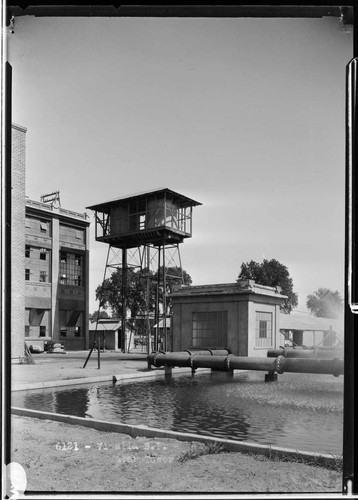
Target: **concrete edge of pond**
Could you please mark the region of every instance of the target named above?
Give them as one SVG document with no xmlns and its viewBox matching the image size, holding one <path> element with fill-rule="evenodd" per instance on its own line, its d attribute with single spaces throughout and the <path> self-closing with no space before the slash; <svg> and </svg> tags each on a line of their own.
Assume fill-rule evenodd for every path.
<svg viewBox="0 0 358 500">
<path fill-rule="evenodd" d="M 62 387 L 76 385 L 89 384 L 99 382 L 112 382 L 114 383 L 122 381 L 144 379 L 151 379 L 160 378 L 166 375 L 165 371 L 162 367 L 161 369 L 153 369 L 146 371 L 139 371 L 128 373 L 110 375 L 106 375 L 95 377 L 80 377 L 71 379 L 59 380 L 28 384 L 23 384 L 13 388 L 10 390 L 13 392 L 28 390 L 36 390 L 50 388 Z M 191 369 L 187 367 L 183 368 L 176 368 L 172 370 L 172 376 L 179 374 L 191 374 Z M 203 368 L 196 371 L 199 373 L 210 372 L 210 369 Z"/>
<path fill-rule="evenodd" d="M 278 457 L 285 458 L 289 457 L 307 461 L 311 463 L 318 462 L 322 465 L 331 465 L 335 463 L 339 457 L 335 455 L 331 454 L 312 452 L 280 447 L 271 445 L 265 445 L 242 441 L 237 441 L 221 438 L 191 433 L 185 433 L 148 427 L 144 425 L 134 425 L 91 419 L 63 414 L 54 413 L 15 407 L 11 407 L 11 413 L 18 416 L 28 417 L 61 422 L 73 425 L 79 425 L 100 431 L 121 433 L 130 435 L 133 438 L 139 437 L 152 438 L 164 438 L 190 442 L 194 441 L 204 443 L 216 443 L 224 445 L 228 451 L 264 455 L 268 457 Z"/>
</svg>

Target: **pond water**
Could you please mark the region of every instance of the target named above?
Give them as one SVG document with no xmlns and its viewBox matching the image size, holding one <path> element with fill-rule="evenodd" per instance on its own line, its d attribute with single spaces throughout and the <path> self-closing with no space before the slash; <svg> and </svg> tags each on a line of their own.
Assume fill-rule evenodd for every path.
<svg viewBox="0 0 358 500">
<path fill-rule="evenodd" d="M 231 379 L 226 373 L 208 373 L 129 383 L 82 385 L 67 388 L 12 392 L 12 406 L 14 406 L 136 425 L 141 424 L 157 428 L 215 436 L 223 438 L 280 446 L 299 450 L 342 454 L 343 418 L 343 377 L 336 378 L 329 375 L 288 374 L 278 375 L 278 383 L 264 383 L 264 372 L 236 372 Z"/>
</svg>

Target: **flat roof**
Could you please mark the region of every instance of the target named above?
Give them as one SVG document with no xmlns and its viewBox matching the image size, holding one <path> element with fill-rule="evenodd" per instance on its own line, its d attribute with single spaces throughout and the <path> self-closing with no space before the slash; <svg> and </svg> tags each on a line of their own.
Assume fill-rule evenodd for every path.
<svg viewBox="0 0 358 500">
<path fill-rule="evenodd" d="M 170 296 L 174 297 L 193 296 L 203 296 L 208 295 L 215 296 L 222 295 L 245 294 L 254 294 L 270 296 L 282 299 L 286 299 L 287 295 L 282 295 L 280 287 L 271 287 L 257 284 L 252 280 L 241 280 L 241 281 L 232 283 L 216 284 L 189 286 L 185 286 L 171 293 Z"/>
<path fill-rule="evenodd" d="M 37 201 L 26 198 L 25 204 L 25 208 L 33 209 L 40 212 L 45 213 L 51 214 L 54 216 L 64 217 L 70 219 L 80 221 L 85 224 L 89 226 L 88 215 L 85 213 L 80 213 L 59 207 L 52 206 L 51 204 Z"/>
<path fill-rule="evenodd" d="M 182 206 L 197 206 L 203 204 L 172 190 L 167 188 L 159 188 L 154 190 L 153 190 L 120 197 L 109 201 L 86 207 L 87 209 L 99 211 L 107 213 L 111 206 L 117 202 L 122 202 L 130 200 L 136 198 L 145 198 L 160 194 L 170 194 L 180 202 Z"/>
</svg>

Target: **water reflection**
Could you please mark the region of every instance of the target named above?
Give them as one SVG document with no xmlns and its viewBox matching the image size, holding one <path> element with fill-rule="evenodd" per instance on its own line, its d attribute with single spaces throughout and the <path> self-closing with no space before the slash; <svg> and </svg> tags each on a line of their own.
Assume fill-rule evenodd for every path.
<svg viewBox="0 0 358 500">
<path fill-rule="evenodd" d="M 24 392 L 14 392 L 11 405 L 90 418 L 122 422 L 135 425 L 139 424 L 178 431 L 213 435 L 221 437 L 286 447 L 303 450 L 340 454 L 342 450 L 342 436 L 343 380 L 327 376 L 311 376 L 286 374 L 280 378 L 278 383 L 264 384 L 262 373 L 236 373 L 232 379 L 208 374 L 142 382 L 111 385 L 79 386 L 75 388 Z"/>
</svg>

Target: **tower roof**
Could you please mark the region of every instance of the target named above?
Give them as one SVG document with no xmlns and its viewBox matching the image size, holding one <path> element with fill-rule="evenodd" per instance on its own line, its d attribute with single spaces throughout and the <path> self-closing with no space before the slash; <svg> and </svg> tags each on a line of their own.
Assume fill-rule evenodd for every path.
<svg viewBox="0 0 358 500">
<path fill-rule="evenodd" d="M 86 207 L 88 209 L 93 210 L 100 211 L 104 213 L 109 213 L 110 209 L 113 204 L 124 203 L 132 199 L 139 199 L 150 198 L 154 196 L 163 195 L 169 195 L 174 198 L 174 201 L 181 207 L 199 206 L 203 204 L 192 199 L 167 188 L 159 188 L 154 190 L 153 190 L 130 195 L 117 198 L 109 201 Z"/>
</svg>

